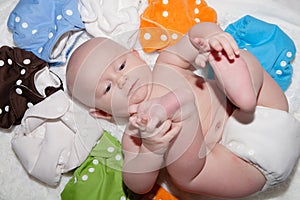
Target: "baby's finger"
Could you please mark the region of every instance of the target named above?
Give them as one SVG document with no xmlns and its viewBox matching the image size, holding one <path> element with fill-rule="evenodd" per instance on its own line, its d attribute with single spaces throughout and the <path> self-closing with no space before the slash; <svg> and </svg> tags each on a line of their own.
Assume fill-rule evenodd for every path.
<svg viewBox="0 0 300 200">
<path fill-rule="evenodd" d="M 139 129 L 135 127 L 131 124 L 130 124 L 126 127 L 125 131 L 124 135 L 125 134 L 132 136 L 139 137 L 138 133 L 139 135 Z"/>
<path fill-rule="evenodd" d="M 160 119 L 157 117 L 152 117 L 150 121 L 147 125 L 147 131 L 149 132 L 153 132 L 159 123 Z"/>
<path fill-rule="evenodd" d="M 158 128 L 156 132 L 157 132 L 158 135 L 162 135 L 166 134 L 166 133 L 170 128 L 172 123 L 171 120 L 167 120 L 161 124 Z"/>
<path fill-rule="evenodd" d="M 164 140 L 167 142 L 169 142 L 176 137 L 179 133 L 182 127 L 181 125 L 176 125 L 174 126 L 170 129 L 171 130 L 167 132 L 164 136 Z"/>
<path fill-rule="evenodd" d="M 139 117 L 137 118 L 136 123 L 141 129 L 142 130 L 146 130 L 146 127 L 148 123 L 148 117 L 144 116 Z"/>
<path fill-rule="evenodd" d="M 138 121 L 139 121 L 139 118 L 135 115 L 134 115 L 130 117 L 129 120 L 129 125 L 139 129 L 141 130 L 145 130 L 145 128 L 144 127 L 140 125 Z"/>
<path fill-rule="evenodd" d="M 157 128 L 155 130 L 153 133 L 149 134 L 149 132 L 142 132 L 143 138 L 147 137 L 151 137 L 155 136 L 157 137 L 161 137 L 168 131 L 171 126 L 171 121 L 169 120 L 167 120 L 164 122 Z"/>
</svg>

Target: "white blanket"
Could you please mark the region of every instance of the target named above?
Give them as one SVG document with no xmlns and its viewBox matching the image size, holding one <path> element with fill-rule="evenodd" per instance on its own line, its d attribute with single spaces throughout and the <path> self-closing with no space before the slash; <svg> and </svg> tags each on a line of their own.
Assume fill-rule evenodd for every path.
<svg viewBox="0 0 300 200">
<path fill-rule="evenodd" d="M 296 0 L 285 1 L 283 0 L 266 0 L 262 1 L 244 0 L 206 0 L 210 6 L 214 8 L 218 14 L 218 21 L 223 28 L 245 15 L 248 14 L 263 20 L 276 24 L 290 36 L 295 43 L 298 50 L 300 49 L 300 16 L 298 13 L 300 9 L 300 1 Z M 53 188 L 47 186 L 37 181 L 33 178 L 29 177 L 17 159 L 11 148 L 11 139 L 15 130 L 8 130 L 0 129 L 0 200 L 14 200 L 18 199 L 27 200 L 60 200 L 60 193 L 71 176 L 71 174 L 64 174 L 61 181 L 57 187 Z M 254 200 L 258 199 L 265 200 L 269 200 L 273 199 L 280 200 L 293 200 L 300 199 L 300 165 L 295 167 L 294 172 L 286 182 L 273 189 L 260 194 L 244 199 L 249 200 Z M 290 105 L 290 112 L 294 114 L 296 118 L 300 120 L 300 56 L 298 51 L 296 57 L 293 63 L 294 71 L 292 84 L 286 92 Z M 8 30 L 6 24 L 8 16 L 18 1 L 16 0 L 0 0 L 0 46 L 6 45 L 10 46 L 14 46 L 12 35 Z M 215 199 L 213 198 L 208 198 L 195 195 L 190 195 L 175 191 L 183 200 L 202 199 Z M 65 81 L 65 65 L 51 69 L 56 73 Z M 107 123 L 103 123 L 104 128 L 117 135 L 121 133 L 120 129 Z M 155 55 L 145 55 L 146 62 L 153 63 L 155 59 Z M 89 38 L 84 33 L 82 40 Z M 146 0 L 142 0 L 142 4 L 146 5 Z M 168 187 L 173 191 L 173 187 L 169 185 Z"/>
</svg>

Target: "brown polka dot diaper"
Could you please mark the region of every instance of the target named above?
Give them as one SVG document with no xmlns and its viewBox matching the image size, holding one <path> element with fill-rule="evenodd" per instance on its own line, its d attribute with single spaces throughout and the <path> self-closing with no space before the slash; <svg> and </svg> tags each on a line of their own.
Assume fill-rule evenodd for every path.
<svg viewBox="0 0 300 200">
<path fill-rule="evenodd" d="M 21 124 L 20 123 L 25 112 L 29 107 L 45 99 L 46 97 L 63 88 L 62 81 L 57 75 L 50 71 L 48 63 L 35 56 L 34 54 L 28 51 L 15 47 L 2 46 L 0 49 L 0 98 L 0 128 L 9 128 L 13 125 Z"/>
</svg>

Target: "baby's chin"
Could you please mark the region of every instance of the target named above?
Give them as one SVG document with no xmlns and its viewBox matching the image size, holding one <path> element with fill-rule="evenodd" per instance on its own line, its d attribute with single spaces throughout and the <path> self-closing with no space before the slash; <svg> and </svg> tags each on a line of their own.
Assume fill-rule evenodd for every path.
<svg viewBox="0 0 300 200">
<path fill-rule="evenodd" d="M 142 102 L 147 99 L 149 94 L 148 93 L 149 89 L 148 86 L 145 85 L 140 87 L 135 91 L 133 93 L 130 97 L 129 101 L 129 105 L 138 104 Z"/>
</svg>

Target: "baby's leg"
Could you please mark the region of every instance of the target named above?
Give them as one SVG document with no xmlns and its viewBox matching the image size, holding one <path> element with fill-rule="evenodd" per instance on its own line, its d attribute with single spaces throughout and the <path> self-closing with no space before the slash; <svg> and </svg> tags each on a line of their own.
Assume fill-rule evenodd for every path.
<svg viewBox="0 0 300 200">
<path fill-rule="evenodd" d="M 217 144 L 211 153 L 207 155 L 205 165 L 202 170 L 201 173 L 188 183 L 182 182 L 179 178 L 173 182 L 182 190 L 198 194 L 202 194 L 224 198 L 238 198 L 247 196 L 261 190 L 265 183 L 265 178 L 258 169 L 257 169 L 252 165 L 239 158 L 222 145 Z"/>
<path fill-rule="evenodd" d="M 168 172 L 170 176 L 175 182 L 179 182 L 186 185 L 193 181 L 194 177 L 198 176 L 201 172 L 205 164 L 206 156 L 206 148 L 200 123 L 197 112 L 193 112 L 194 114 L 185 120 L 181 122 L 182 126 L 182 129 L 173 142 L 166 155 L 166 164 Z"/>
<path fill-rule="evenodd" d="M 229 60 L 225 54 L 220 52 L 213 52 L 209 57 L 209 61 L 214 71 L 216 80 L 219 88 L 223 90 L 225 94 L 232 103 L 236 106 L 242 110 L 247 111 L 253 111 L 257 103 L 257 96 L 262 84 L 263 78 L 263 72 L 261 67 L 259 63 L 255 57 L 248 52 L 241 50 L 240 55 L 233 60 Z"/>
</svg>

